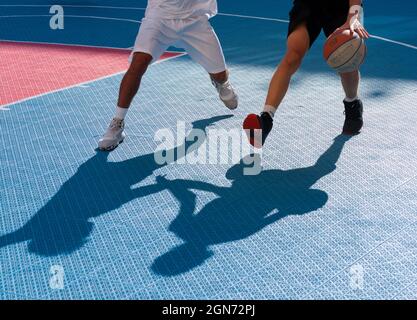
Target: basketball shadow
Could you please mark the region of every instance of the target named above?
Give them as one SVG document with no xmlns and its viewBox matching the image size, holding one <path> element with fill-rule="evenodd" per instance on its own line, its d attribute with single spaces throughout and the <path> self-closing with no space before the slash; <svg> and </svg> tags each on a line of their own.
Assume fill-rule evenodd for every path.
<svg viewBox="0 0 417 320">
<path fill-rule="evenodd" d="M 13 244 L 29 240 L 28 248 L 30 252 L 40 255 L 47 256 L 70 253 L 82 247 L 87 241 L 94 227 L 90 219 L 114 210 L 133 200 L 159 191 L 160 186 L 152 186 L 139 189 L 132 189 L 131 187 L 152 175 L 154 171 L 165 166 L 157 164 L 154 159 L 155 154 L 151 153 L 120 162 L 111 162 L 107 160 L 109 153 L 105 152 L 97 152 L 94 156 L 81 165 L 73 176 L 61 186 L 59 190 L 24 226 L 13 232 L 0 237 L 0 248 Z M 231 115 L 225 115 L 197 121 L 193 123 L 193 129 L 188 137 L 194 137 L 194 130 L 203 130 L 217 122 L 231 117 Z M 204 143 L 204 138 L 196 141 L 186 141 L 172 150 L 176 156 L 179 148 L 188 152 Z"/>
<path fill-rule="evenodd" d="M 179 213 L 168 229 L 185 242 L 181 245 L 172 249 L 155 260 L 151 268 L 155 273 L 165 276 L 174 276 L 188 271 L 202 264 L 213 255 L 210 246 L 217 244 L 230 242 L 246 238 L 254 234 L 271 224 L 289 215 L 301 215 L 317 210 L 325 205 L 328 199 L 328 193 L 312 187 L 317 181 L 334 171 L 344 145 L 351 138 L 343 135 L 336 137 L 326 152 L 310 167 L 288 170 L 267 170 L 256 176 L 243 175 L 243 169 L 248 161 L 244 159 L 238 164 L 229 169 L 226 176 L 232 183 L 230 187 L 222 187 L 201 181 L 181 180 L 168 180 L 163 177 L 158 177 L 157 182 L 172 193 L 180 203 Z M 208 203 L 199 212 L 195 212 L 196 202 L 196 195 L 192 190 L 199 190 L 213 193 L 219 197 Z"/>
</svg>

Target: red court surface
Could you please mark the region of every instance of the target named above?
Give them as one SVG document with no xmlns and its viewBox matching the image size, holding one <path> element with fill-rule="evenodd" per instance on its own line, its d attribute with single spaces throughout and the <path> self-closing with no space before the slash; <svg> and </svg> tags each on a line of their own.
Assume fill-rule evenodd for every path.
<svg viewBox="0 0 417 320">
<path fill-rule="evenodd" d="M 131 50 L 61 45 L 5 42 L 0 42 L 0 106 L 8 105 L 32 97 L 108 76 L 126 70 L 128 66 L 128 57 Z M 181 55 L 183 53 L 167 52 L 159 59 L 165 59 Z"/>
</svg>

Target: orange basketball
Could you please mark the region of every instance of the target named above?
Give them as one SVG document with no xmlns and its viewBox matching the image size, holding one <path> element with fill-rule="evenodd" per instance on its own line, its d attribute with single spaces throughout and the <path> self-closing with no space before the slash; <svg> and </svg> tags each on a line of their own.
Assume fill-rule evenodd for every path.
<svg viewBox="0 0 417 320">
<path fill-rule="evenodd" d="M 352 33 L 350 30 L 338 30 L 329 36 L 324 46 L 323 54 L 324 58 L 330 67 L 340 73 L 352 72 L 359 69 L 365 58 L 367 49 L 364 40 L 355 32 Z"/>
</svg>

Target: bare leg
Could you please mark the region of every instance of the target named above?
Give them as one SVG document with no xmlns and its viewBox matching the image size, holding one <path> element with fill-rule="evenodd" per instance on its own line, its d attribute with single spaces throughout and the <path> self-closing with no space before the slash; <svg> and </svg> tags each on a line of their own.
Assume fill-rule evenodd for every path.
<svg viewBox="0 0 417 320">
<path fill-rule="evenodd" d="M 243 127 L 248 137 L 250 144 L 256 148 L 261 148 L 273 125 L 273 118 L 275 113 L 285 96 L 288 90 L 292 76 L 299 68 L 305 55 L 309 49 L 310 45 L 310 39 L 306 25 L 305 23 L 298 26 L 289 36 L 287 42 L 287 51 L 271 80 L 263 112 L 259 116 L 255 114 L 249 114 L 245 119 L 243 123 Z"/>
<path fill-rule="evenodd" d="M 152 60 L 152 56 L 145 53 L 135 53 L 133 57 L 132 62 L 121 83 L 119 93 L 118 104 L 115 115 L 105 133 L 99 141 L 98 146 L 99 149 L 105 151 L 110 151 L 116 148 L 120 143 L 124 141 L 125 136 L 124 129 L 124 119 L 133 99 L 138 91 L 143 76 Z"/>
<path fill-rule="evenodd" d="M 134 54 L 132 62 L 128 70 L 124 76 L 120 86 L 118 104 L 119 108 L 129 108 L 130 105 L 140 86 L 141 80 L 147 69 L 152 60 L 152 56 L 145 53 L 138 52 Z"/>
<path fill-rule="evenodd" d="M 281 103 L 288 89 L 292 75 L 297 71 L 300 66 L 305 55 L 309 49 L 310 42 L 308 32 L 305 24 L 301 24 L 288 38 L 287 43 L 287 51 L 283 59 L 274 74 L 270 83 L 269 89 L 265 104 L 277 108 Z"/>
<path fill-rule="evenodd" d="M 357 134 L 361 131 L 363 124 L 363 106 L 362 102 L 358 97 L 358 89 L 360 81 L 360 71 L 355 71 L 353 72 L 340 74 L 342 85 L 346 95 L 344 102 L 345 108 L 345 120 L 343 128 L 343 133 L 349 135 L 353 135 Z"/>
<path fill-rule="evenodd" d="M 214 74 L 210 74 L 211 79 L 217 82 L 218 83 L 223 83 L 227 81 L 228 79 L 228 73 L 226 69 L 225 71 L 218 73 Z"/>
<path fill-rule="evenodd" d="M 351 100 L 356 98 L 357 96 L 358 98 L 358 91 L 360 80 L 360 73 L 359 71 L 355 71 L 353 72 L 340 74 L 342 85 L 345 92 L 347 98 Z"/>
</svg>

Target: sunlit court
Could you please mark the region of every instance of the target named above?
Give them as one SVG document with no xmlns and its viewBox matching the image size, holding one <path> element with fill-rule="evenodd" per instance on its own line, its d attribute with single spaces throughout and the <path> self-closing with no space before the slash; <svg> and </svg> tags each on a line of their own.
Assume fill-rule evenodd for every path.
<svg viewBox="0 0 417 320">
<path fill-rule="evenodd" d="M 94 0 L 88 1 L 0 0 L 0 300 L 98 299 L 135 300 L 365 300 L 417 299 L 417 1 L 407 0 L 390 3 L 388 12 L 380 0 L 364 0 L 364 19 L 359 19 L 370 37 L 344 40 L 357 45 L 355 73 L 361 64 L 359 89 L 351 103 L 335 69 L 328 66 L 337 49 L 322 57 L 326 36 L 322 31 L 313 44 L 311 28 L 303 61 L 299 64 L 288 53 L 291 40 L 302 46 L 303 29 L 290 23 L 291 0 L 218 0 L 218 13 L 195 23 L 193 17 L 177 21 L 180 33 L 170 35 L 175 22 L 153 17 L 146 0 Z M 211 24 L 221 46 L 227 70 L 216 58 L 217 47 L 196 32 L 211 32 Z M 357 115 L 347 107 L 359 99 L 363 105 L 363 126 L 346 122 Z M 278 94 L 283 86 L 286 71 L 292 75 L 285 97 Z M 151 33 L 158 27 L 161 31 L 159 40 Z"/>
</svg>

